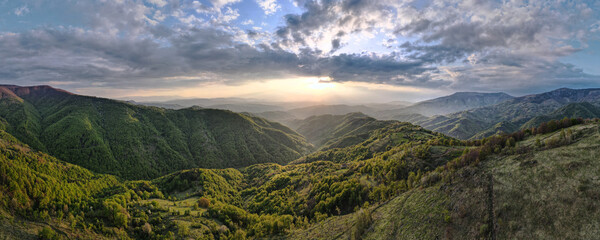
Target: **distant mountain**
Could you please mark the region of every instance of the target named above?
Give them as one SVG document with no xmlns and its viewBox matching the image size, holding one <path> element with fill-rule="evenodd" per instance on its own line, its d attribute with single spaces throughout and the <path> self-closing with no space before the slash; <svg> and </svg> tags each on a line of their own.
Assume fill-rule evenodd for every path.
<svg viewBox="0 0 600 240">
<path fill-rule="evenodd" d="M 562 88 L 553 91 L 539 94 L 529 95 L 508 100 L 498 104 L 490 106 L 455 113 L 444 116 L 437 116 L 424 120 L 413 122 L 426 128 L 435 131 L 441 132 L 460 139 L 480 138 L 492 135 L 500 131 L 505 132 L 512 132 L 520 128 L 533 118 L 545 115 L 552 113 L 558 109 L 571 103 L 577 103 L 588 102 L 597 106 L 600 105 L 600 89 L 572 89 Z M 586 107 L 574 105 L 578 109 Z M 584 112 L 588 110 L 577 110 Z"/>
<path fill-rule="evenodd" d="M 178 99 L 160 102 L 160 103 L 165 104 L 179 105 L 184 107 L 199 106 L 223 105 L 230 104 L 236 104 L 245 103 L 249 101 L 247 99 L 237 98 L 192 98 L 190 99 Z"/>
<path fill-rule="evenodd" d="M 129 101 L 125 101 L 132 104 L 147 106 L 157 107 L 169 109 L 180 109 L 185 108 L 184 106 L 176 104 L 172 104 L 156 102 L 138 102 L 130 100 Z"/>
<path fill-rule="evenodd" d="M 379 111 L 393 109 L 406 106 L 395 102 L 393 103 L 382 103 L 384 104 L 375 103 L 360 105 L 316 105 L 288 110 L 286 111 L 271 111 L 256 113 L 251 113 L 255 116 L 261 117 L 272 121 L 279 122 L 287 126 L 293 127 L 297 127 L 298 123 L 305 119 L 313 116 L 332 115 L 344 115 L 359 112 L 368 115 L 372 115 Z"/>
<path fill-rule="evenodd" d="M 368 107 L 377 111 L 389 110 L 393 110 L 401 108 L 407 107 L 413 104 L 414 103 L 403 101 L 392 101 L 394 102 L 382 103 L 369 103 L 363 104 L 363 105 Z"/>
<path fill-rule="evenodd" d="M 578 118 L 587 119 L 600 118 L 600 107 L 588 102 L 583 102 L 579 103 L 571 103 L 565 106 L 560 108 L 553 112 L 547 115 L 538 116 L 533 118 L 524 124 L 521 128 L 529 128 L 539 126 L 541 123 L 550 121 L 551 120 L 560 120 L 564 118 Z"/>
<path fill-rule="evenodd" d="M 466 92 L 458 92 L 451 95 L 424 101 L 416 103 L 407 107 L 393 110 L 387 110 L 378 112 L 373 116 L 383 119 L 397 119 L 394 117 L 410 114 L 418 114 L 429 117 L 436 115 L 443 115 L 470 109 L 482 107 L 496 104 L 514 98 L 506 93 L 488 93 Z"/>
<path fill-rule="evenodd" d="M 417 113 L 408 113 L 404 114 L 398 114 L 391 117 L 391 119 L 403 122 L 419 122 L 427 119 L 429 118 L 425 116 Z"/>
<path fill-rule="evenodd" d="M 287 126 L 291 126 L 290 125 L 294 120 L 298 120 L 298 117 L 288 112 L 284 111 L 265 111 L 267 112 L 253 113 L 248 113 L 244 112 L 245 114 L 249 114 L 253 116 L 260 117 L 266 119 L 270 121 L 277 122 L 281 123 Z"/>
<path fill-rule="evenodd" d="M 301 120 L 297 120 L 290 124 L 296 131 L 306 137 L 308 141 L 317 147 L 325 148 L 338 147 L 343 147 L 356 144 L 363 141 L 368 137 L 367 133 L 375 129 L 381 128 L 392 123 L 391 121 L 383 121 L 377 120 L 362 113 L 351 113 L 344 115 L 324 115 L 314 116 Z"/>
<path fill-rule="evenodd" d="M 162 102 L 143 102 L 127 101 L 134 104 L 159 107 L 170 109 L 180 109 L 188 107 L 197 106 L 204 108 L 221 109 L 236 112 L 251 112 L 253 113 L 269 111 L 279 111 L 284 110 L 284 107 L 271 104 L 258 103 L 250 100 L 235 98 L 216 98 L 214 99 L 189 99 L 173 100 Z"/>
<path fill-rule="evenodd" d="M 414 104 L 414 102 L 404 101 L 394 101 L 386 103 L 388 105 L 400 105 L 409 106 Z"/>
<path fill-rule="evenodd" d="M 341 104 L 339 105 L 318 105 L 288 110 L 287 112 L 299 118 L 300 119 L 304 119 L 308 117 L 315 116 L 331 114 L 332 115 L 344 115 L 349 113 L 360 112 L 369 115 L 377 110 L 363 105 L 345 105 Z"/>
<path fill-rule="evenodd" d="M 280 124 L 224 110 L 189 108 L 178 110 L 171 110 L 129 104 L 125 102 L 77 95 L 47 86 L 26 87 L 10 86 L 0 86 L 0 127 L 35 149 L 47 152 L 56 157 L 100 173 L 108 173 L 131 179 L 144 179 L 156 177 L 177 170 L 195 167 L 215 168 L 240 167 L 258 163 L 274 162 L 283 164 L 298 158 L 309 152 L 312 147 L 304 138 L 292 130 Z"/>
<path fill-rule="evenodd" d="M 212 105 L 205 107 L 207 108 L 220 109 L 227 110 L 235 112 L 248 112 L 255 113 L 264 112 L 281 111 L 285 109 L 283 107 L 271 105 L 254 103 L 239 103 L 237 104 L 224 104 Z"/>
<path fill-rule="evenodd" d="M 139 102 L 138 104 L 142 105 L 162 107 L 174 109 L 196 106 L 207 108 L 222 109 L 237 112 L 250 112 L 255 113 L 271 111 L 280 111 L 316 105 L 314 102 L 273 102 L 255 99 L 237 98 L 193 98 L 191 99 L 180 99 L 158 102 Z"/>
</svg>

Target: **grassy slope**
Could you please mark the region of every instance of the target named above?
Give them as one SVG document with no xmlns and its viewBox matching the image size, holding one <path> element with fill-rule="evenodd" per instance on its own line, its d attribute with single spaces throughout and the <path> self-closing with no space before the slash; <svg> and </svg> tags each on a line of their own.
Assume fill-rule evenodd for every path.
<svg viewBox="0 0 600 240">
<path fill-rule="evenodd" d="M 362 237 L 363 239 L 443 239 L 446 235 L 446 230 L 450 225 L 446 220 L 449 215 L 449 200 L 447 195 L 437 187 L 432 187 L 424 189 L 415 189 L 405 192 L 394 198 L 382 204 L 369 208 L 372 213 L 372 217 L 373 223 Z M 353 236 L 352 231 L 357 223 L 357 218 L 358 212 L 345 215 L 332 217 L 322 222 L 316 223 L 305 229 L 300 229 L 291 232 L 285 239 L 352 239 Z"/>
<path fill-rule="evenodd" d="M 600 154 L 598 150 L 600 146 L 600 133 L 598 125 L 573 126 L 573 131 L 579 135 L 577 141 L 570 145 L 538 152 L 514 155 L 486 162 L 483 166 L 486 172 L 491 172 L 494 176 L 495 213 L 497 217 L 498 227 L 498 239 L 589 239 L 596 238 L 600 232 L 600 166 Z M 533 146 L 535 141 L 532 139 L 521 144 Z M 555 133 L 543 137 L 547 138 L 558 137 L 559 133 Z"/>
<path fill-rule="evenodd" d="M 307 153 L 311 147 L 302 136 L 280 124 L 227 111 L 208 109 L 194 109 L 168 110 L 152 107 L 144 107 L 107 99 L 79 96 L 46 87 L 44 88 L 16 88 L 12 90 L 18 93 L 0 98 L 0 117 L 5 129 L 19 139 L 36 149 L 45 151 L 61 159 L 80 165 L 97 172 L 108 173 L 131 179 L 147 179 L 156 177 L 178 170 L 195 167 L 215 168 L 242 167 L 258 163 L 269 162 L 286 163 Z"/>
<path fill-rule="evenodd" d="M 468 166 L 458 170 L 455 180 L 433 186 L 410 190 L 401 194 L 389 201 L 371 208 L 373 212 L 373 223 L 362 239 L 488 239 L 490 231 L 488 209 L 490 203 L 488 194 L 489 174 L 493 175 L 493 198 L 495 229 L 497 239 L 593 239 L 598 236 L 600 223 L 600 177 L 600 156 L 597 150 L 600 146 L 600 126 L 596 123 L 574 126 L 564 131 L 573 131 L 574 141 L 570 144 L 554 148 L 535 146 L 537 137 L 543 142 L 560 136 L 559 132 L 533 137 L 518 143 L 518 147 L 525 147 L 530 150 L 520 153 L 508 151 L 498 155 L 493 155 L 477 166 Z M 288 235 L 287 239 L 347 239 L 351 237 L 351 231 L 356 222 L 356 213 L 334 217 L 302 230 L 297 230 Z"/>
</svg>

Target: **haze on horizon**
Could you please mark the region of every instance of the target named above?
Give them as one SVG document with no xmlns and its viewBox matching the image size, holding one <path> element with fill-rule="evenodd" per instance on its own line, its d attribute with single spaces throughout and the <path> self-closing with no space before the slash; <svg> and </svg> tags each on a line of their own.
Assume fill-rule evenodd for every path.
<svg viewBox="0 0 600 240">
<path fill-rule="evenodd" d="M 546 91 L 562 87 L 581 88 L 600 87 L 600 1 L 532 1 L 429 0 L 340 0 L 334 1 L 276 0 L 108 0 L 88 1 L 64 0 L 54 1 L 44 0 L 0 1 L 0 84 L 33 85 L 50 85 L 76 93 L 113 98 L 152 101 L 182 98 L 222 98 L 235 97 L 287 102 L 297 101 L 358 103 L 425 100 L 459 91 L 504 92 L 515 96 Z"/>
</svg>

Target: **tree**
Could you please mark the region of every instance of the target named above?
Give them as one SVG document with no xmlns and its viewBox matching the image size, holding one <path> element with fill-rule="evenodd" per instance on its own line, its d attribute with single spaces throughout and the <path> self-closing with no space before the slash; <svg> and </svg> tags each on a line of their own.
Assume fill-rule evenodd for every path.
<svg viewBox="0 0 600 240">
<path fill-rule="evenodd" d="M 202 208 L 207 208 L 209 207 L 211 202 L 210 201 L 210 200 L 204 197 L 201 197 L 198 201 L 198 205 Z"/>
<path fill-rule="evenodd" d="M 511 137 L 507 139 L 506 144 L 507 147 L 514 147 L 516 144 L 515 139 L 512 137 Z"/>
</svg>

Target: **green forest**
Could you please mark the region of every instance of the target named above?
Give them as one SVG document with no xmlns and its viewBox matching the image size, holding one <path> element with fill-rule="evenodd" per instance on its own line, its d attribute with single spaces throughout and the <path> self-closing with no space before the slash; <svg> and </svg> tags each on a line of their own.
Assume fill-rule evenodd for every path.
<svg viewBox="0 0 600 240">
<path fill-rule="evenodd" d="M 25 144 L 65 161 L 84 167 L 95 172 L 115 175 L 126 179 L 147 180 L 161 176 L 174 171 L 197 167 L 210 168 L 245 167 L 253 164 L 269 162 L 284 164 L 296 159 L 311 151 L 313 147 L 299 134 L 280 124 L 249 116 L 222 110 L 193 108 L 176 110 L 140 106 L 113 100 L 76 95 L 47 87 L 33 90 L 19 96 L 13 94 L 0 99 L 0 124 L 4 130 L 21 140 Z"/>
<path fill-rule="evenodd" d="M 380 121 L 357 114 L 307 119 L 312 122 L 325 121 L 335 129 L 329 136 L 312 135 L 310 145 L 302 135 L 280 124 L 227 111 L 191 108 L 178 111 L 136 106 L 118 101 L 79 96 L 49 89 L 43 89 L 25 94 L 3 95 L 0 132 L 0 238 L 15 239 L 396 239 L 444 239 L 539 238 L 564 239 L 593 238 L 597 230 L 600 192 L 598 153 L 600 128 L 598 119 L 566 118 L 548 121 L 510 133 L 502 133 L 476 140 L 460 140 L 404 122 Z M 568 209 L 553 215 L 541 215 L 534 210 Z M 543 198 L 535 193 L 548 194 Z"/>
</svg>

